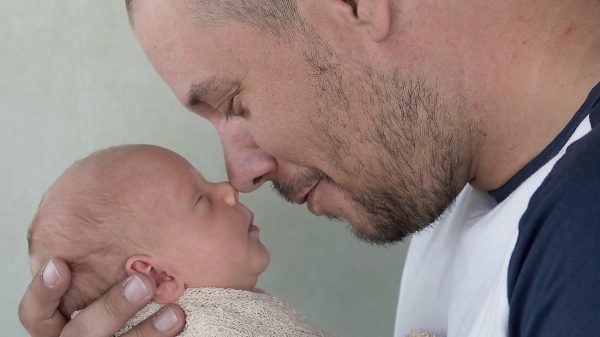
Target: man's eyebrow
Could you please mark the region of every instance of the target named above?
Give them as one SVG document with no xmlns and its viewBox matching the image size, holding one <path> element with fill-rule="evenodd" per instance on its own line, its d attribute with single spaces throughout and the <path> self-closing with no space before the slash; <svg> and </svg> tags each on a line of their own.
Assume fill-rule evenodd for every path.
<svg viewBox="0 0 600 337">
<path fill-rule="evenodd" d="M 186 107 L 190 108 L 199 104 L 207 102 L 208 98 L 214 97 L 216 91 L 221 90 L 233 91 L 235 88 L 239 88 L 240 83 L 232 80 L 224 79 L 218 79 L 215 75 L 200 82 L 196 82 L 191 84 L 188 90 L 186 98 Z"/>
<path fill-rule="evenodd" d="M 188 91 L 187 96 L 186 102 L 186 107 L 192 107 L 201 103 L 206 102 L 206 98 L 210 96 L 214 91 L 218 89 L 216 78 L 213 76 L 201 82 L 192 83 Z"/>
</svg>

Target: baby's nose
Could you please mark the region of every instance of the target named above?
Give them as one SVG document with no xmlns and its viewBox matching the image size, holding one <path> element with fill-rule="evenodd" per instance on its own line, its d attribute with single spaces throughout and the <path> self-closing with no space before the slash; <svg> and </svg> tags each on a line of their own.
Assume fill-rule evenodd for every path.
<svg viewBox="0 0 600 337">
<path fill-rule="evenodd" d="M 233 207 L 234 206 L 238 203 L 239 194 L 237 190 L 228 182 L 221 182 L 223 183 L 218 183 L 217 186 L 218 192 L 220 196 L 226 204 Z"/>
</svg>

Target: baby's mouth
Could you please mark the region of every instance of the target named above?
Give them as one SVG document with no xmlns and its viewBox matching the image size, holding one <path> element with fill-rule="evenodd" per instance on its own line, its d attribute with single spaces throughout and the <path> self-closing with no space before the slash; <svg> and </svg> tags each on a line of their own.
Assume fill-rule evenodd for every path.
<svg viewBox="0 0 600 337">
<path fill-rule="evenodd" d="M 249 233 L 257 231 L 259 231 L 259 229 L 256 225 L 252 224 L 251 224 L 248 229 L 248 231 Z"/>
<path fill-rule="evenodd" d="M 250 220 L 248 228 L 248 232 L 250 233 L 251 232 L 258 231 L 259 229 L 253 222 L 254 218 L 254 214 L 252 214 Z"/>
</svg>

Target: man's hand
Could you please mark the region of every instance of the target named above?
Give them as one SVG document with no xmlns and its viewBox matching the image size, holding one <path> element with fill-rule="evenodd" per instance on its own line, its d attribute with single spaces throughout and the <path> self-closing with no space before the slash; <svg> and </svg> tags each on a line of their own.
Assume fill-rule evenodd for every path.
<svg viewBox="0 0 600 337">
<path fill-rule="evenodd" d="M 65 262 L 58 259 L 52 259 L 35 275 L 21 301 L 19 308 L 19 317 L 22 324 L 32 337 L 69 337 L 73 336 L 100 337 L 110 337 L 132 316 L 149 302 L 153 297 L 155 287 L 153 281 L 143 274 L 133 274 L 79 313 L 73 320 L 67 320 L 58 310 L 61 297 L 66 291 L 69 285 L 71 273 Z M 185 316 L 181 308 L 172 304 L 165 307 L 158 313 L 124 335 L 126 337 L 140 336 L 149 337 L 174 337 L 184 328 Z"/>
</svg>

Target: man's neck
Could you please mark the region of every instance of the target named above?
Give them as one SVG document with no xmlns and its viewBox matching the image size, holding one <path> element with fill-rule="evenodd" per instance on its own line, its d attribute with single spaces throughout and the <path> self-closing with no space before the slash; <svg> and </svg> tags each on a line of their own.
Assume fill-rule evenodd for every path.
<svg viewBox="0 0 600 337">
<path fill-rule="evenodd" d="M 557 1 L 535 1 L 512 5 L 500 20 L 506 29 L 484 28 L 501 35 L 495 38 L 484 34 L 476 35 L 489 58 L 481 60 L 475 60 L 482 55 L 472 55 L 474 72 L 465 78 L 465 85 L 469 90 L 473 99 L 468 103 L 481 133 L 478 139 L 474 159 L 471 183 L 475 188 L 482 190 L 492 190 L 500 187 L 545 148 L 565 126 L 583 102 L 590 90 L 600 79 L 600 1 L 561 2 Z"/>
</svg>

